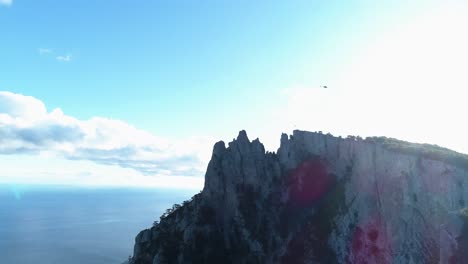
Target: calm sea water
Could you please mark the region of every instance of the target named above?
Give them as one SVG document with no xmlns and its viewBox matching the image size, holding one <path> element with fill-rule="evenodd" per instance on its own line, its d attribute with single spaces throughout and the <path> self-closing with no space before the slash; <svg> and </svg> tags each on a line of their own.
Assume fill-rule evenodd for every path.
<svg viewBox="0 0 468 264">
<path fill-rule="evenodd" d="M 0 263 L 23 264 L 120 264 L 132 254 L 134 239 L 140 230 L 150 227 L 154 220 L 158 220 L 161 214 L 175 203 L 180 203 L 194 195 L 198 191 L 182 191 L 150 189 L 76 189 L 60 187 L 0 186 Z"/>
</svg>

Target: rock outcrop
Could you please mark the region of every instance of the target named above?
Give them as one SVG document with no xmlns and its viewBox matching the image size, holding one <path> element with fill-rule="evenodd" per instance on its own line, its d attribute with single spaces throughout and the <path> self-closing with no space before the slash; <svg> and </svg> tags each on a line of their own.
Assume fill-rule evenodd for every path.
<svg viewBox="0 0 468 264">
<path fill-rule="evenodd" d="M 241 131 L 237 139 L 225 146 L 224 142 L 216 143 L 207 169 L 204 190 L 180 206 L 176 206 L 162 217 L 158 224 L 137 234 L 132 264 L 154 263 L 468 263 L 468 211 L 465 207 L 468 197 L 468 157 L 436 146 L 416 144 L 385 138 L 334 137 L 330 135 L 295 130 L 291 136 L 281 135 L 281 146 L 276 153 L 266 152 L 259 140 L 250 141 L 245 131 Z"/>
</svg>

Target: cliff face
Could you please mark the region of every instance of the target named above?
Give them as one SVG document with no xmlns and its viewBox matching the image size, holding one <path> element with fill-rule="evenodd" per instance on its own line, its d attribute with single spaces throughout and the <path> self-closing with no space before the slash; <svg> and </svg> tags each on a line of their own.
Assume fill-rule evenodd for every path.
<svg viewBox="0 0 468 264">
<path fill-rule="evenodd" d="M 468 263 L 468 227 L 467 223 L 468 209 L 463 209 L 468 205 L 467 158 L 463 155 L 433 146 L 414 144 L 382 138 L 348 138 L 344 139 L 318 133 L 295 131 L 292 136 L 282 135 L 280 148 L 277 153 L 266 153 L 262 144 L 257 140 L 250 142 L 244 130 L 227 148 L 223 142 L 216 143 L 206 173 L 204 190 L 190 201 L 176 207 L 156 225 L 137 235 L 132 264 L 145 263 Z"/>
</svg>

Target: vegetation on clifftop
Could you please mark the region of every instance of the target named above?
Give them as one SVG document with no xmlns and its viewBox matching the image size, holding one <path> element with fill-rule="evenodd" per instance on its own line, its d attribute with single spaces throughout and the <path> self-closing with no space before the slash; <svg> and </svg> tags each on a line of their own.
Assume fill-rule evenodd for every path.
<svg viewBox="0 0 468 264">
<path fill-rule="evenodd" d="M 412 155 L 418 155 L 423 158 L 445 162 L 452 165 L 460 167 L 464 169 L 468 169 L 468 155 L 464 154 L 445 148 L 441 147 L 437 145 L 428 144 L 412 143 L 392 138 L 382 137 L 369 137 L 364 140 L 370 142 L 381 144 L 385 148 L 389 150 Z"/>
</svg>

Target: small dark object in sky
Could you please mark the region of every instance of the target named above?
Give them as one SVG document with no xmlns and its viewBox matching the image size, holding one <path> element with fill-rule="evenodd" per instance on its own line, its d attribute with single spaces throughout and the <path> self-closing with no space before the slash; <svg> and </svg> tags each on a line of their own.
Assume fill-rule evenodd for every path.
<svg viewBox="0 0 468 264">
<path fill-rule="evenodd" d="M 320 86 L 323 88 L 328 88 L 325 84 L 324 86 Z"/>
</svg>

